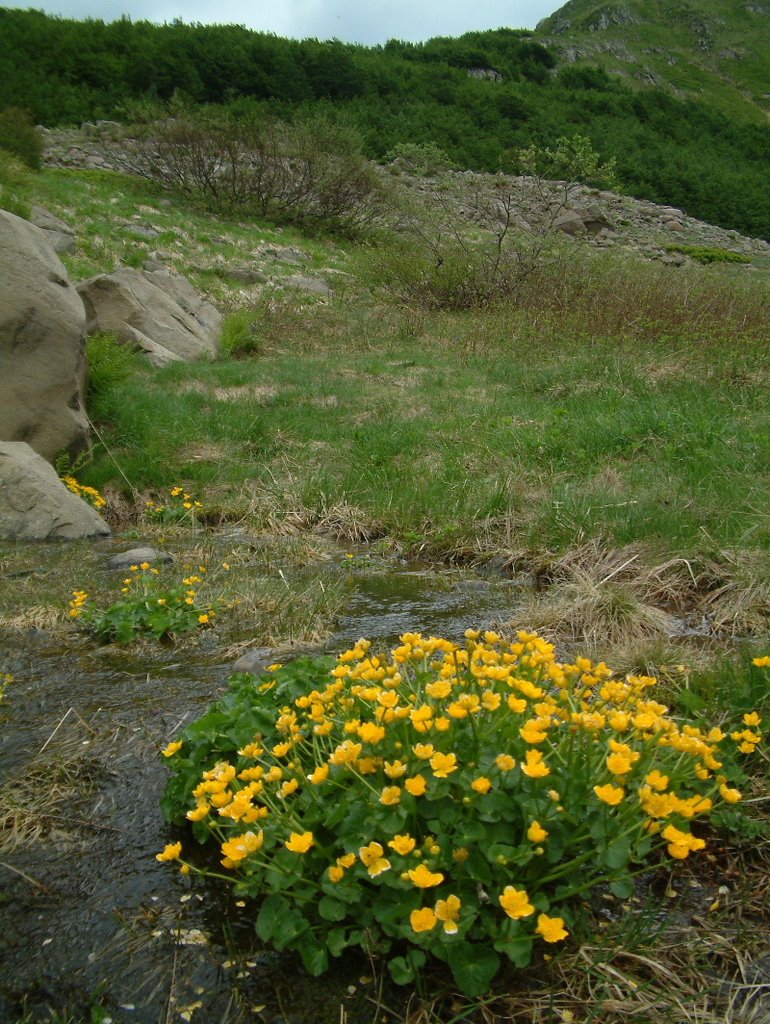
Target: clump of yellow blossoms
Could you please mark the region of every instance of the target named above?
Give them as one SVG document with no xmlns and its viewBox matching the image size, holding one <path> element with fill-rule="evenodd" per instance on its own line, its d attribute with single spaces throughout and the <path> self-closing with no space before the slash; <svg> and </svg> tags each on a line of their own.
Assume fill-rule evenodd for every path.
<svg viewBox="0 0 770 1024">
<path fill-rule="evenodd" d="M 106 507 L 107 503 L 106 499 L 96 489 L 79 483 L 73 476 L 67 475 L 61 477 L 61 480 L 70 491 L 87 502 L 93 507 L 98 510 Z"/>
<path fill-rule="evenodd" d="M 755 750 L 762 738 L 759 714 L 745 714 L 740 729 L 700 728 L 677 719 L 653 695 L 656 679 L 637 675 L 617 678 L 605 664 L 578 657 L 573 663 L 558 662 L 552 645 L 533 633 L 521 632 L 510 642 L 491 632 L 467 631 L 465 644 L 408 632 L 388 654 L 377 654 L 364 639 L 335 659 L 302 659 L 260 677 L 235 676 L 228 696 L 163 751 L 174 772 L 163 803 L 169 821 L 190 821 L 196 838 L 218 843 L 220 864 L 240 894 L 263 898 L 256 925 L 261 938 L 277 947 L 298 949 L 311 973 L 320 973 L 345 948 L 374 935 L 379 949 L 406 942 L 409 956 L 394 956 L 389 964 L 396 980 L 408 980 L 429 953 L 447 962 L 463 992 L 476 996 L 487 989 L 503 957 L 522 967 L 543 942 L 546 948 L 568 939 L 581 897 L 601 882 L 619 896 L 630 896 L 634 872 L 653 855 L 683 859 L 707 847 L 700 824 L 718 804 L 738 802 L 737 761 Z M 196 871 L 172 846 L 159 859 L 180 859 L 184 871 Z"/>
<path fill-rule="evenodd" d="M 194 497 L 178 484 L 168 491 L 168 500 L 164 503 L 157 502 L 153 499 L 148 499 L 145 504 L 146 517 L 151 521 L 155 522 L 189 524 L 194 530 L 204 510 L 202 502 Z"/>
</svg>

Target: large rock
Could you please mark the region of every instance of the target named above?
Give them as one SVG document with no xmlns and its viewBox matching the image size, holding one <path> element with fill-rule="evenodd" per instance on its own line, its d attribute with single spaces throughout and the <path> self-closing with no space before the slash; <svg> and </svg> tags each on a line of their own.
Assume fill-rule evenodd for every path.
<svg viewBox="0 0 770 1024">
<path fill-rule="evenodd" d="M 85 315 L 82 302 L 44 232 L 30 223 L 4 211 L 0 211 L 0 441 L 25 441 L 51 463 L 63 449 L 74 455 L 88 447 L 88 428 L 84 405 L 87 370 L 85 347 Z"/>
<path fill-rule="evenodd" d="M 108 535 L 111 530 L 93 507 L 67 489 L 51 466 L 28 445 L 22 442 L 0 442 L 0 539 L 35 541 L 59 539 L 67 540 Z"/>
<path fill-rule="evenodd" d="M 222 316 L 214 307 L 200 297 L 185 277 L 163 270 L 141 271 L 128 267 L 122 267 L 110 275 L 98 275 L 80 284 L 78 290 L 86 308 L 88 334 L 103 330 L 115 332 L 119 342 L 141 348 L 155 365 L 213 357 L 218 349 Z"/>
<path fill-rule="evenodd" d="M 30 221 L 37 227 L 46 232 L 47 239 L 57 253 L 65 253 L 73 251 L 76 247 L 76 241 L 74 232 L 70 226 L 46 209 L 34 204 L 31 208 Z"/>
</svg>

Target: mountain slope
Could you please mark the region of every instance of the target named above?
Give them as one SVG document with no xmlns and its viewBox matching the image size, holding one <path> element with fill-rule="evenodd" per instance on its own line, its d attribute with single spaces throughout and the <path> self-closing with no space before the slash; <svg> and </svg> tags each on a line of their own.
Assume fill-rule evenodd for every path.
<svg viewBox="0 0 770 1024">
<path fill-rule="evenodd" d="M 571 0 L 538 25 L 533 38 L 554 48 L 561 62 L 598 66 L 634 85 L 664 87 L 681 98 L 700 100 L 732 115 L 765 122 L 770 116 L 770 2 L 762 0 L 638 0 L 598 3 L 593 0 Z"/>
</svg>

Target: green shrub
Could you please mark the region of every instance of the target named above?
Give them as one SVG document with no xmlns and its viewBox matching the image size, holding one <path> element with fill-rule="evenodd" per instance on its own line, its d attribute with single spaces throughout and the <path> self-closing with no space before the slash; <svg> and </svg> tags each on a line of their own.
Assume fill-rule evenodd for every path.
<svg viewBox="0 0 770 1024">
<path fill-rule="evenodd" d="M 139 358 L 136 352 L 129 346 L 119 344 L 116 335 L 110 332 L 99 332 L 89 336 L 87 343 L 87 355 L 89 371 L 88 384 L 88 403 L 90 409 L 91 403 L 98 406 L 100 399 L 130 377 L 138 366 Z"/>
<path fill-rule="evenodd" d="M 244 358 L 259 354 L 263 351 L 263 344 L 258 332 L 258 326 L 255 322 L 255 313 L 249 310 L 239 310 L 227 316 L 223 322 L 220 343 L 220 350 L 223 357 L 228 358 Z"/>
<path fill-rule="evenodd" d="M 751 258 L 742 254 L 729 250 L 682 244 L 666 245 L 666 252 L 681 253 L 702 264 L 709 264 L 723 262 L 730 263 L 747 264 L 751 263 Z"/>
<path fill-rule="evenodd" d="M 385 163 L 393 164 L 398 168 L 409 173 L 421 176 L 435 176 L 451 169 L 455 166 L 445 151 L 431 141 L 427 143 L 402 143 L 397 145 L 384 156 Z"/>
<path fill-rule="evenodd" d="M 30 178 L 29 169 L 17 156 L 0 147 L 0 208 L 24 219 L 29 219 L 31 211 L 29 203 L 26 197 L 26 192 Z"/>
<path fill-rule="evenodd" d="M 677 861 L 707 847 L 698 822 L 718 806 L 740 801 L 741 758 L 757 749 L 759 716 L 749 711 L 731 734 L 678 721 L 648 693 L 657 681 L 644 675 L 616 678 L 608 667 L 579 657 L 571 664 L 557 663 L 552 645 L 529 632 L 508 643 L 495 633 L 468 631 L 466 646 L 410 632 L 390 654 L 376 655 L 364 639 L 337 658 L 301 659 L 288 666 L 272 665 L 262 677 L 233 676 L 228 694 L 164 750 L 174 772 L 162 804 L 170 822 L 190 821 L 198 841 L 215 840 L 224 876 L 232 879 L 237 895 L 262 899 L 255 923 L 259 937 L 276 948 L 298 950 L 309 973 L 320 974 L 348 946 L 387 956 L 394 980 L 408 983 L 430 954 L 448 964 L 461 991 L 474 997 L 486 992 L 503 959 L 525 967 L 536 945 L 559 943 L 578 927 L 581 900 L 599 884 L 627 899 L 641 864 L 666 854 Z M 183 873 L 210 873 L 175 841 L 158 854 L 159 861 L 180 861 Z"/>
<path fill-rule="evenodd" d="M 18 157 L 29 169 L 38 170 L 41 166 L 43 146 L 41 137 L 30 116 L 26 111 L 16 107 L 6 107 L 0 113 L 0 148 Z"/>
</svg>

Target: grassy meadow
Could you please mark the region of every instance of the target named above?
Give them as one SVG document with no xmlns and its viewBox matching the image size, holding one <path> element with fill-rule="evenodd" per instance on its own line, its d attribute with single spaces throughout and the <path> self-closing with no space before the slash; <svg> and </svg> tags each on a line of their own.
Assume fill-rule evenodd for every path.
<svg viewBox="0 0 770 1024">
<path fill-rule="evenodd" d="M 321 577 L 321 569 L 353 552 L 522 579 L 522 606 L 508 623 L 479 623 L 505 631 L 532 627 L 571 651 L 606 660 L 615 670 L 657 672 L 675 709 L 725 718 L 748 701 L 767 716 L 770 700 L 759 674 L 746 675 L 750 658 L 770 652 L 770 300 L 770 267 L 761 264 L 670 267 L 568 241 L 527 278 L 515 299 L 456 311 L 401 296 L 387 282 L 388 240 L 345 241 L 303 236 L 291 229 L 212 216 L 180 200 L 172 205 L 148 184 L 112 173 L 48 170 L 16 185 L 16 203 L 42 204 L 78 228 L 78 249 L 63 258 L 74 281 L 125 264 L 139 267 L 151 255 L 173 266 L 226 313 L 222 353 L 213 361 L 154 368 L 105 337 L 91 338 L 90 416 L 95 427 L 93 451 L 69 469 L 108 498 L 108 518 L 121 539 L 154 542 L 212 566 L 226 560 L 231 577 L 217 586 L 221 620 L 207 641 L 236 652 L 247 622 L 265 645 L 322 642 L 352 585 L 346 574 Z M 751 980 L 699 1001 L 704 976 L 739 978 L 740 966 L 762 951 L 761 930 L 767 917 L 767 758 L 764 754 L 746 795 L 753 804 L 703 867 L 694 864 L 682 884 L 712 894 L 727 880 L 730 889 L 705 910 L 693 893 L 688 921 L 703 924 L 696 942 L 686 929 L 667 934 L 650 910 L 603 922 L 592 942 L 557 956 L 544 985 L 471 1002 L 424 992 L 399 1016 L 374 999 L 373 1019 L 428 1024 L 480 1021 L 759 1023 Z M 7 627 L 64 625 L 67 594 L 78 585 L 106 594 L 90 555 L 72 547 L 49 578 L 32 573 L 0 596 L 0 619 Z M 152 521 L 147 502 L 164 503 L 176 484 L 202 502 L 196 528 Z M 329 299 L 307 294 L 282 283 L 297 272 L 324 279 L 334 291 Z M 269 282 L 245 287 L 226 272 L 249 264 L 264 270 Z M 16 572 L 28 555 L 4 547 L 0 567 Z M 275 559 L 298 569 L 290 583 L 270 570 Z M 279 256 L 291 246 L 307 254 L 299 267 Z M 237 529 L 260 540 L 239 555 Z M 150 224 L 161 233 L 149 241 L 131 227 Z M 265 263 L 265 245 L 280 252 Z"/>
</svg>

